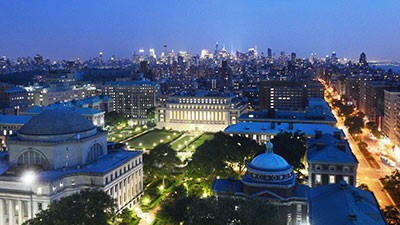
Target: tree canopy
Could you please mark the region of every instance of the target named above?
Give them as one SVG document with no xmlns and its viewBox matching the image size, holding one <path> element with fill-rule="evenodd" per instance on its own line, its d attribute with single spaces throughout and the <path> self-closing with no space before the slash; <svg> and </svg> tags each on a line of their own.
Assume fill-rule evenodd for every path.
<svg viewBox="0 0 400 225">
<path fill-rule="evenodd" d="M 151 150 L 148 154 L 144 154 L 143 159 L 144 166 L 146 175 L 150 177 L 160 176 L 163 180 L 163 185 L 165 177 L 173 174 L 177 165 L 181 163 L 180 159 L 178 158 L 175 150 L 173 150 L 169 144 L 162 143 Z"/>
<path fill-rule="evenodd" d="M 221 132 L 215 134 L 214 139 L 206 141 L 206 142 L 197 148 L 196 152 L 193 154 L 192 159 L 186 168 L 186 177 L 193 179 L 203 179 L 210 187 L 213 180 L 217 177 L 240 177 L 245 169 L 246 164 L 252 160 L 257 154 L 262 152 L 264 148 L 260 146 L 253 140 L 235 135 L 231 136 Z"/>
<path fill-rule="evenodd" d="M 106 113 L 105 117 L 105 121 L 106 125 L 115 126 L 119 125 L 118 124 L 126 121 L 126 117 L 123 113 L 119 113 L 115 111 L 111 111 L 113 112 Z"/>
<path fill-rule="evenodd" d="M 232 198 L 228 197 L 212 198 L 214 197 L 206 198 L 190 197 L 174 196 L 172 200 L 168 200 L 161 205 L 161 209 L 157 214 L 157 218 L 163 222 L 163 224 L 182 224 L 201 225 L 206 224 L 210 225 L 231 224 L 274 225 L 286 224 L 285 220 L 282 219 L 280 209 L 279 207 L 268 202 L 267 201 L 255 198 Z"/>
<path fill-rule="evenodd" d="M 273 149 L 275 153 L 281 156 L 290 164 L 295 168 L 304 168 L 304 166 L 301 162 L 305 154 L 306 150 L 306 139 L 303 133 L 296 132 L 292 133 L 286 132 L 281 132 L 275 136 L 271 141 L 274 145 Z"/>
<path fill-rule="evenodd" d="M 50 204 L 48 209 L 46 209 L 37 214 L 36 217 L 25 222 L 24 225 L 89 225 L 87 224 L 105 225 L 109 224 L 109 221 L 113 219 L 115 215 L 115 206 L 114 200 L 109 195 L 102 191 L 93 189 L 87 189 L 78 193 L 62 198 L 58 201 L 55 201 Z"/>
<path fill-rule="evenodd" d="M 396 204 L 400 204 L 400 194 L 399 196 L 400 190 L 400 174 L 399 170 L 395 169 L 397 170 L 393 171 L 391 175 L 386 175 L 385 177 L 381 178 L 381 181 L 384 187 L 389 193 Z"/>
</svg>

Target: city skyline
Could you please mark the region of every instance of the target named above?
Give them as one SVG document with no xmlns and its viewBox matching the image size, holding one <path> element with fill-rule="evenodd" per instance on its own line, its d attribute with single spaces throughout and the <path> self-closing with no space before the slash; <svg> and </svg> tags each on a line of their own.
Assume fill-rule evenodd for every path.
<svg viewBox="0 0 400 225">
<path fill-rule="evenodd" d="M 217 41 L 221 49 L 224 43 L 227 51 L 243 51 L 256 46 L 264 55 L 269 47 L 278 55 L 282 50 L 287 53 L 296 52 L 299 57 L 309 57 L 310 53 L 317 53 L 321 58 L 335 50 L 339 56 L 357 60 L 360 52 L 365 52 L 370 60 L 389 60 L 400 61 L 400 54 L 395 51 L 399 46 L 396 40 L 400 39 L 400 28 L 392 21 L 398 21 L 400 17 L 395 11 L 400 8 L 400 3 L 393 1 L 380 2 L 376 1 L 327 2 L 307 1 L 307 4 L 287 1 L 256 1 L 248 2 L 230 1 L 184 2 L 174 1 L 160 2 L 152 1 L 118 2 L 96 1 L 75 2 L 60 1 L 55 3 L 47 1 L 35 1 L 31 2 L 1 2 L 0 24 L 3 28 L 3 37 L 0 43 L 0 54 L 11 58 L 39 54 L 52 59 L 86 59 L 96 56 L 100 50 L 107 56 L 114 54 L 118 57 L 129 58 L 133 51 L 155 48 L 157 55 L 161 53 L 164 44 L 168 44 L 168 50 L 187 51 L 193 54 L 200 54 L 202 49 L 214 50 Z"/>
</svg>

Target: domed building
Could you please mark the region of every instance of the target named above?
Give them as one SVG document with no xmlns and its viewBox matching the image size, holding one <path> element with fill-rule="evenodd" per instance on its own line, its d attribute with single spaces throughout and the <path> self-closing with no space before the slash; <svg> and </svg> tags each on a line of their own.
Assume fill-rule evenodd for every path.
<svg viewBox="0 0 400 225">
<path fill-rule="evenodd" d="M 66 108 L 61 108 L 52 110 L 47 110 L 34 117 L 17 131 L 16 135 L 10 137 L 8 141 L 8 152 L 0 152 L 0 224 L 9 225 L 21 224 L 34 215 L 44 209 L 53 201 L 87 188 L 96 188 L 101 189 L 116 199 L 118 210 L 128 207 L 132 207 L 138 202 L 143 192 L 143 179 L 142 153 L 137 151 L 129 151 L 108 148 L 107 137 L 107 132 L 99 128 L 79 114 Z M 32 175 L 30 183 L 25 182 L 22 178 L 28 170 Z"/>
<path fill-rule="evenodd" d="M 283 197 L 287 197 L 291 195 L 295 187 L 296 181 L 296 177 L 293 171 L 293 167 L 289 164 L 280 156 L 274 153 L 273 152 L 273 146 L 271 142 L 268 142 L 266 148 L 266 152 L 255 157 L 247 166 L 247 170 L 246 174 L 242 178 L 243 189 L 244 193 L 257 196 L 264 196 L 269 195 L 276 196 L 276 194 Z"/>
<path fill-rule="evenodd" d="M 212 188 L 215 196 L 219 197 L 224 196 L 231 196 L 233 194 L 238 196 L 263 198 L 269 200 L 271 203 L 279 205 L 285 212 L 282 214 L 287 215 L 287 224 L 292 225 L 304 223 L 307 219 L 308 207 L 306 194 L 308 189 L 307 186 L 296 184 L 296 176 L 293 171 L 293 167 L 283 158 L 273 152 L 273 144 L 269 141 L 266 145 L 266 151 L 263 153 L 257 156 L 246 166 L 247 170 L 242 180 L 224 179 L 217 179 L 214 183 Z"/>
</svg>

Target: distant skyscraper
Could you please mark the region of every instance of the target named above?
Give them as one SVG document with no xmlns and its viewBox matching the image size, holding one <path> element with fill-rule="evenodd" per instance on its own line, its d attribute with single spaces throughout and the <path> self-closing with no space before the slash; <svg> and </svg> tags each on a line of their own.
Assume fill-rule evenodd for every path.
<svg viewBox="0 0 400 225">
<path fill-rule="evenodd" d="M 103 61 L 103 52 L 99 52 L 99 60 L 101 64 Z"/>
<path fill-rule="evenodd" d="M 296 54 L 297 53 L 293 52 L 291 54 L 291 62 L 295 62 L 296 60 Z"/>
<path fill-rule="evenodd" d="M 271 58 L 272 56 L 272 49 L 270 48 L 267 49 L 267 54 L 268 58 Z"/>
<path fill-rule="evenodd" d="M 156 59 L 156 54 L 154 48 L 150 48 L 149 52 L 149 56 L 155 59 Z"/>
<path fill-rule="evenodd" d="M 360 66 L 368 66 L 367 59 L 366 60 L 366 55 L 363 51 L 360 56 L 359 61 Z"/>
</svg>

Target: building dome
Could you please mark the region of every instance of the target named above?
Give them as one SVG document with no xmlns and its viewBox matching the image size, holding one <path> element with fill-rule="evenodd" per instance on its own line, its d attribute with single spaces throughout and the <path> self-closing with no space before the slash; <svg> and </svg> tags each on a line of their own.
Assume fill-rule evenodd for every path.
<svg viewBox="0 0 400 225">
<path fill-rule="evenodd" d="M 289 164 L 288 164 L 286 160 L 277 154 L 273 153 L 273 146 L 271 142 L 266 143 L 266 152 L 261 154 L 254 158 L 251 162 L 247 164 L 247 171 L 243 179 L 244 182 L 268 183 L 291 182 L 294 178 L 293 167 Z"/>
<path fill-rule="evenodd" d="M 253 159 L 247 166 L 261 171 L 279 171 L 286 170 L 292 168 L 292 166 L 287 163 L 285 159 L 278 155 L 273 153 L 262 153 Z"/>
<path fill-rule="evenodd" d="M 40 136 L 51 135 L 58 135 L 75 134 L 92 130 L 96 128 L 96 127 L 93 123 L 86 119 L 81 115 L 75 112 L 68 109 L 63 109 L 59 108 L 61 109 L 47 110 L 34 117 L 27 123 L 18 131 L 18 135 Z"/>
</svg>

